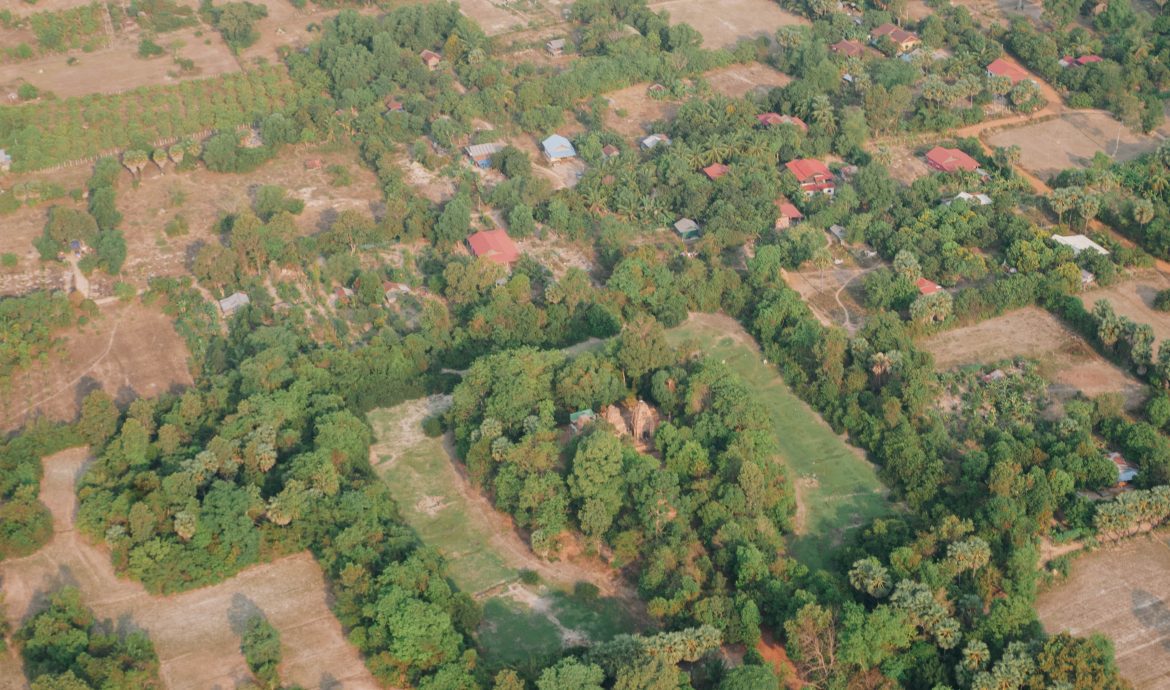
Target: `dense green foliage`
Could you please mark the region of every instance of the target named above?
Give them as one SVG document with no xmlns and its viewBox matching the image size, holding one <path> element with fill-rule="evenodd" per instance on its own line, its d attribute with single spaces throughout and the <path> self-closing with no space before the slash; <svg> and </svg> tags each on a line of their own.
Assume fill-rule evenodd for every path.
<svg viewBox="0 0 1170 690">
<path fill-rule="evenodd" d="M 80 439 L 73 428 L 58 426 L 43 419 L 23 429 L 23 433 L 0 445 L 0 559 L 29 554 L 41 547 L 52 534 L 51 517 L 47 509 L 37 498 L 42 474 L 41 458 L 78 443 Z"/>
<path fill-rule="evenodd" d="M 68 586 L 51 594 L 47 608 L 26 621 L 16 635 L 24 661 L 25 672 L 34 690 L 66 689 L 71 690 L 118 688 L 161 688 L 162 684 L 158 674 L 158 659 L 147 633 L 136 631 L 123 634 L 114 631 L 111 621 L 97 622 L 91 611 L 81 603 L 79 590 Z"/>
<path fill-rule="evenodd" d="M 55 344 L 54 334 L 73 323 L 74 311 L 65 295 L 46 291 L 35 291 L 24 296 L 0 298 L 0 384 L 6 384 L 14 372 L 29 365 L 49 352 Z"/>
</svg>

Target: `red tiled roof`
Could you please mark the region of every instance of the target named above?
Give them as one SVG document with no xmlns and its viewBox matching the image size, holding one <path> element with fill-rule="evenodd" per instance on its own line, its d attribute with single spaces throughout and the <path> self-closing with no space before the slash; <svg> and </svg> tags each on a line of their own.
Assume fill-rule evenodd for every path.
<svg viewBox="0 0 1170 690">
<path fill-rule="evenodd" d="M 861 55 L 864 51 L 864 46 L 859 42 L 851 40 L 843 40 L 830 46 L 830 50 L 835 53 L 841 54 L 852 57 Z"/>
<path fill-rule="evenodd" d="M 794 174 L 799 182 L 804 183 L 818 182 L 835 179 L 833 174 L 824 163 L 814 159 L 796 159 L 785 164 L 786 168 Z"/>
<path fill-rule="evenodd" d="M 503 229 L 499 229 L 477 232 L 467 238 L 467 242 L 471 251 L 474 256 L 486 258 L 500 264 L 509 265 L 519 259 L 519 251 L 515 244 Z"/>
<path fill-rule="evenodd" d="M 911 40 L 915 41 L 919 40 L 917 35 L 913 32 L 905 30 L 890 23 L 886 23 L 874 29 L 870 33 L 871 39 L 876 40 L 883 36 L 887 36 L 897 44 L 901 44 Z"/>
<path fill-rule="evenodd" d="M 953 172 L 961 170 L 968 171 L 974 171 L 980 167 L 978 162 L 970 156 L 959 149 L 937 146 L 926 153 L 926 161 L 931 167 L 944 172 Z"/>
<path fill-rule="evenodd" d="M 712 180 L 716 180 L 725 175 L 729 172 L 729 167 L 721 163 L 716 163 L 702 169 L 705 174 Z"/>
<path fill-rule="evenodd" d="M 803 214 L 791 203 L 783 199 L 778 199 L 774 201 L 774 203 L 778 209 L 781 216 L 793 220 L 803 218 Z"/>
<path fill-rule="evenodd" d="M 801 129 L 802 131 L 807 132 L 808 128 L 807 124 L 800 118 L 792 115 L 781 115 L 773 112 L 770 112 L 757 115 L 757 119 L 760 124 L 766 126 L 785 125 L 792 125 Z"/>
<path fill-rule="evenodd" d="M 929 295 L 941 291 L 942 289 L 939 285 L 923 277 L 916 280 L 916 285 L 921 295 Z"/>
<path fill-rule="evenodd" d="M 1075 63 L 1076 64 L 1081 66 L 1102 61 L 1102 58 L 1096 55 L 1087 55 L 1076 58 Z"/>
<path fill-rule="evenodd" d="M 987 71 L 994 75 L 1009 78 L 1014 85 L 1021 81 L 1031 79 L 1030 74 L 1019 65 L 1013 61 L 1003 58 L 998 58 L 987 66 Z"/>
</svg>

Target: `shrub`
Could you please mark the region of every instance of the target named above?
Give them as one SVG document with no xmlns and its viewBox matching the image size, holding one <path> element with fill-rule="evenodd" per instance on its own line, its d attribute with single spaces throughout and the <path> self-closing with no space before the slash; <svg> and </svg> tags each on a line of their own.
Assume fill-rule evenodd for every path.
<svg viewBox="0 0 1170 690">
<path fill-rule="evenodd" d="M 1153 303 L 1154 308 L 1161 311 L 1170 311 L 1170 289 L 1158 291 L 1155 297 Z"/>
<path fill-rule="evenodd" d="M 22 84 L 18 87 L 17 94 L 20 99 L 25 101 L 32 100 L 38 97 L 39 93 L 39 89 L 33 85 L 27 82 Z"/>
<path fill-rule="evenodd" d="M 429 437 L 434 438 L 442 435 L 444 431 L 442 420 L 438 414 L 425 419 L 422 426 L 425 435 Z"/>
<path fill-rule="evenodd" d="M 165 54 L 165 49 L 161 46 L 147 38 L 143 38 L 140 42 L 138 48 L 138 55 L 142 58 L 150 58 L 159 56 Z"/>
<path fill-rule="evenodd" d="M 529 569 L 522 569 L 519 573 L 519 578 L 522 583 L 529 585 L 535 585 L 539 583 L 540 579 L 539 575 L 536 571 Z"/>
<path fill-rule="evenodd" d="M 583 601 L 592 601 L 598 598 L 600 591 L 598 587 L 592 583 L 584 581 L 579 581 L 574 585 L 573 594 L 574 598 Z"/>
</svg>

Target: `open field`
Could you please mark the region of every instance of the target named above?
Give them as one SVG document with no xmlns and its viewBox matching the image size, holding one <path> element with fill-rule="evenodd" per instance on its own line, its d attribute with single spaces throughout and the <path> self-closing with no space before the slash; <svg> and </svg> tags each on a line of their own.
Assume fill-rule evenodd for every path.
<svg viewBox="0 0 1170 690">
<path fill-rule="evenodd" d="M 680 103 L 673 101 L 650 98 L 647 90 L 650 84 L 641 83 L 620 90 L 609 92 L 605 96 L 610 108 L 605 112 L 605 126 L 630 139 L 639 139 L 651 133 L 651 126 L 653 122 L 673 120 L 678 111 Z"/>
<path fill-rule="evenodd" d="M 486 497 L 469 484 L 455 458 L 449 437 L 430 438 L 421 433 L 423 419 L 448 408 L 450 397 L 433 396 L 374 411 L 368 415 L 378 441 L 371 449 L 371 463 L 390 488 L 406 521 L 417 531 L 423 540 L 444 556 L 452 579 L 461 590 L 475 596 L 484 604 L 485 618 L 478 635 L 480 644 L 494 658 L 513 663 L 591 640 L 599 641 L 633 629 L 642 609 L 635 593 L 624 584 L 616 571 L 593 559 L 562 554 L 562 560 L 549 562 L 536 556 L 515 529 L 511 519 L 493 508 Z M 584 602 L 568 593 L 581 580 L 596 585 L 602 596 Z M 536 571 L 544 585 L 524 585 L 519 582 L 521 570 Z"/>
<path fill-rule="evenodd" d="M 703 47 L 710 49 L 729 47 L 742 40 L 748 40 L 763 36 L 773 37 L 779 27 L 787 25 L 808 25 L 808 21 L 804 18 L 781 9 L 779 5 L 771 0 L 720 0 L 717 11 L 713 10 L 711 0 L 667 0 L 663 2 L 654 2 L 649 5 L 654 12 L 665 10 L 670 13 L 671 24 L 687 23 L 703 35 Z"/>
<path fill-rule="evenodd" d="M 1125 316 L 1138 323 L 1148 324 L 1152 327 L 1157 344 L 1170 338 L 1170 314 L 1153 309 L 1153 300 L 1159 291 L 1170 289 L 1170 278 L 1155 269 L 1137 273 L 1123 281 L 1106 288 L 1098 288 L 1082 294 L 1081 298 L 1086 308 L 1091 310 L 1095 302 L 1101 299 L 1107 300 L 1118 314 Z"/>
<path fill-rule="evenodd" d="M 886 166 L 891 177 L 908 186 L 918 179 L 933 173 L 932 169 L 927 165 L 922 155 L 917 154 L 912 147 L 892 144 L 885 145 L 888 153 L 890 163 Z"/>
<path fill-rule="evenodd" d="M 372 172 L 359 164 L 354 153 L 346 148 L 317 151 L 310 149 L 289 150 L 252 172 L 240 174 L 213 173 L 203 168 L 177 173 L 169 166 L 164 173 L 152 164 L 144 172 L 136 189 L 128 172 L 123 173 L 117 187 L 117 208 L 124 216 L 121 226 L 127 241 L 127 260 L 119 279 L 144 287 L 148 277 L 183 273 L 201 244 L 220 241 L 212 226 L 223 216 L 249 206 L 257 187 L 270 184 L 283 186 L 291 195 L 305 202 L 305 211 L 295 219 L 302 235 L 325 229 L 342 210 L 351 209 L 381 215 L 383 197 Z M 0 273 L 0 294 L 18 294 L 39 286 L 57 287 L 67 266 L 41 263 L 31 242 L 43 231 L 49 205 L 26 207 L 4 217 L 5 232 L 0 234 L 0 252 L 10 252 L 22 257 L 18 270 Z M 53 178 L 67 188 L 82 187 L 91 170 L 78 166 L 54 174 Z M 353 180 L 347 187 L 332 187 L 326 168 L 335 163 L 347 168 Z M 189 234 L 167 238 L 163 227 L 177 215 L 183 215 L 189 226 Z M 96 280 L 94 295 L 109 295 L 107 279 Z M 305 170 L 304 161 L 313 157 L 323 161 L 320 170 Z M 67 199 L 55 203 L 81 206 Z M 43 173 L 32 177 L 43 180 Z"/>
<path fill-rule="evenodd" d="M 797 495 L 796 536 L 790 543 L 793 555 L 810 566 L 823 565 L 831 547 L 840 541 L 845 531 L 891 511 L 892 507 L 873 465 L 866 460 L 862 451 L 848 445 L 810 408 L 791 391 L 774 368 L 764 361 L 755 342 L 734 319 L 723 315 L 693 314 L 684 324 L 667 332 L 669 340 L 677 345 L 690 340 L 697 341 L 703 354 L 726 363 L 731 370 L 743 379 L 770 413 L 779 449 Z"/>
<path fill-rule="evenodd" d="M 863 325 L 866 311 L 862 306 L 864 275 L 874 269 L 858 267 L 849 262 L 823 271 L 817 269 L 785 272 L 786 283 L 793 289 L 797 291 L 823 324 L 844 327 L 852 335 Z"/>
<path fill-rule="evenodd" d="M 1130 539 L 1120 544 L 1075 557 L 1067 580 L 1039 597 L 1037 603 L 1039 618 L 1048 632 L 1068 631 L 1075 635 L 1104 634 L 1113 641 L 1120 671 L 1138 690 L 1170 687 L 1170 546 L 1167 533 L 1163 531 Z"/>
<path fill-rule="evenodd" d="M 984 364 L 1015 357 L 1035 358 L 1040 361 L 1040 374 L 1050 382 L 1049 392 L 1057 397 L 1067 397 L 1079 391 L 1089 397 L 1112 392 L 1122 393 L 1131 405 L 1139 402 L 1144 395 L 1144 386 L 1098 354 L 1079 336 L 1069 330 L 1053 315 L 1037 307 L 1027 307 L 973 325 L 958 328 L 934 335 L 921 342 L 921 346 L 933 355 L 938 369 L 943 370 L 971 364 Z"/>
<path fill-rule="evenodd" d="M 733 98 L 739 98 L 749 94 L 760 95 L 768 93 L 771 89 L 784 86 L 792 81 L 791 77 L 768 66 L 757 62 L 751 62 L 744 64 L 738 64 L 706 72 L 704 78 L 715 92 Z"/>
<path fill-rule="evenodd" d="M 186 74 L 181 74 L 169 54 L 150 59 L 137 57 L 137 36 L 119 36 L 106 47 L 90 53 L 75 51 L 0 66 L 0 92 L 6 93 L 16 90 L 20 83 L 28 82 L 61 98 L 81 96 L 93 93 L 117 93 L 144 86 L 178 83 L 183 80 L 205 78 L 240 70 L 240 65 L 217 33 L 204 27 L 200 38 L 194 34 L 201 29 L 191 28 L 162 34 L 154 40 L 165 49 L 181 41 L 177 54 L 194 62 L 196 70 Z M 67 61 L 72 58 L 78 61 L 71 66 Z"/>
<path fill-rule="evenodd" d="M 1071 111 L 1058 118 L 993 133 L 985 138 L 993 146 L 1018 145 L 1021 150 L 1021 166 L 1045 180 L 1064 169 L 1086 167 L 1097 152 L 1101 151 L 1120 161 L 1127 161 L 1156 148 L 1162 141 L 1162 137 L 1132 132 L 1108 113 L 1098 111 L 1084 112 Z"/>
<path fill-rule="evenodd" d="M 99 618 L 112 619 L 117 625 L 146 630 L 150 635 L 160 659 L 162 680 L 169 690 L 236 687 L 250 675 L 239 648 L 241 628 L 257 610 L 280 631 L 283 660 L 279 670 L 282 682 L 312 688 L 379 688 L 328 607 L 326 587 L 320 568 L 307 552 L 247 569 L 221 584 L 167 597 L 149 595 L 138 583 L 116 577 L 107 550 L 91 544 L 73 529 L 76 507 L 75 480 L 84 471 L 88 450 L 78 447 L 46 458 L 40 498 L 54 514 L 54 536 L 48 545 L 29 557 L 5 561 L 0 568 L 9 621 L 14 627 L 43 604 L 46 593 L 67 583 L 79 587 L 83 600 Z M 7 675 L 0 679 L 0 689 L 11 690 L 26 687 L 22 679 Z"/>
<path fill-rule="evenodd" d="M 103 306 L 101 316 L 85 326 L 75 327 L 62 334 L 62 346 L 43 363 L 15 376 L 12 388 L 3 392 L 0 408 L 0 429 L 9 430 L 20 426 L 35 416 L 46 416 L 52 419 L 71 421 L 77 417 L 82 399 L 91 391 L 100 387 L 124 406 L 137 397 L 152 397 L 191 385 L 186 345 L 174 329 L 170 319 L 156 307 L 146 307 L 136 300 L 130 304 L 115 303 Z"/>
<path fill-rule="evenodd" d="M 456 0 L 463 14 L 477 22 L 488 36 L 495 36 L 526 28 L 532 25 L 544 25 L 562 21 L 561 10 L 569 5 L 565 2 L 540 0 Z"/>
</svg>

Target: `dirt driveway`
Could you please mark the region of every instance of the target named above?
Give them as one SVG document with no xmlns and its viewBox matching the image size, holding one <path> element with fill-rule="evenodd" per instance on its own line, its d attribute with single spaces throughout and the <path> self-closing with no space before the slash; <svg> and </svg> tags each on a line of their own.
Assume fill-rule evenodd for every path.
<svg viewBox="0 0 1170 690">
<path fill-rule="evenodd" d="M 147 630 L 159 655 L 164 686 L 173 690 L 232 689 L 251 676 L 239 649 L 242 626 L 259 611 L 281 632 L 283 659 L 279 672 L 283 682 L 311 688 L 351 688 L 359 690 L 379 688 L 354 648 L 349 645 L 341 626 L 328 608 L 326 587 L 320 568 L 307 552 L 251 567 L 221 584 L 165 598 L 148 594 L 139 583 L 116 577 L 106 548 L 93 546 L 73 528 L 76 509 L 75 483 L 87 463 L 88 449 L 74 448 L 46 458 L 40 498 L 54 514 L 54 536 L 48 545 L 33 555 L 0 563 L 0 578 L 7 605 L 7 618 L 14 627 L 44 603 L 46 593 L 65 584 L 79 587 L 84 602 L 100 618 L 114 620 L 116 625 Z M 0 690 L 15 690 L 27 687 L 23 680 L 6 673 L 0 680 Z"/>
</svg>

